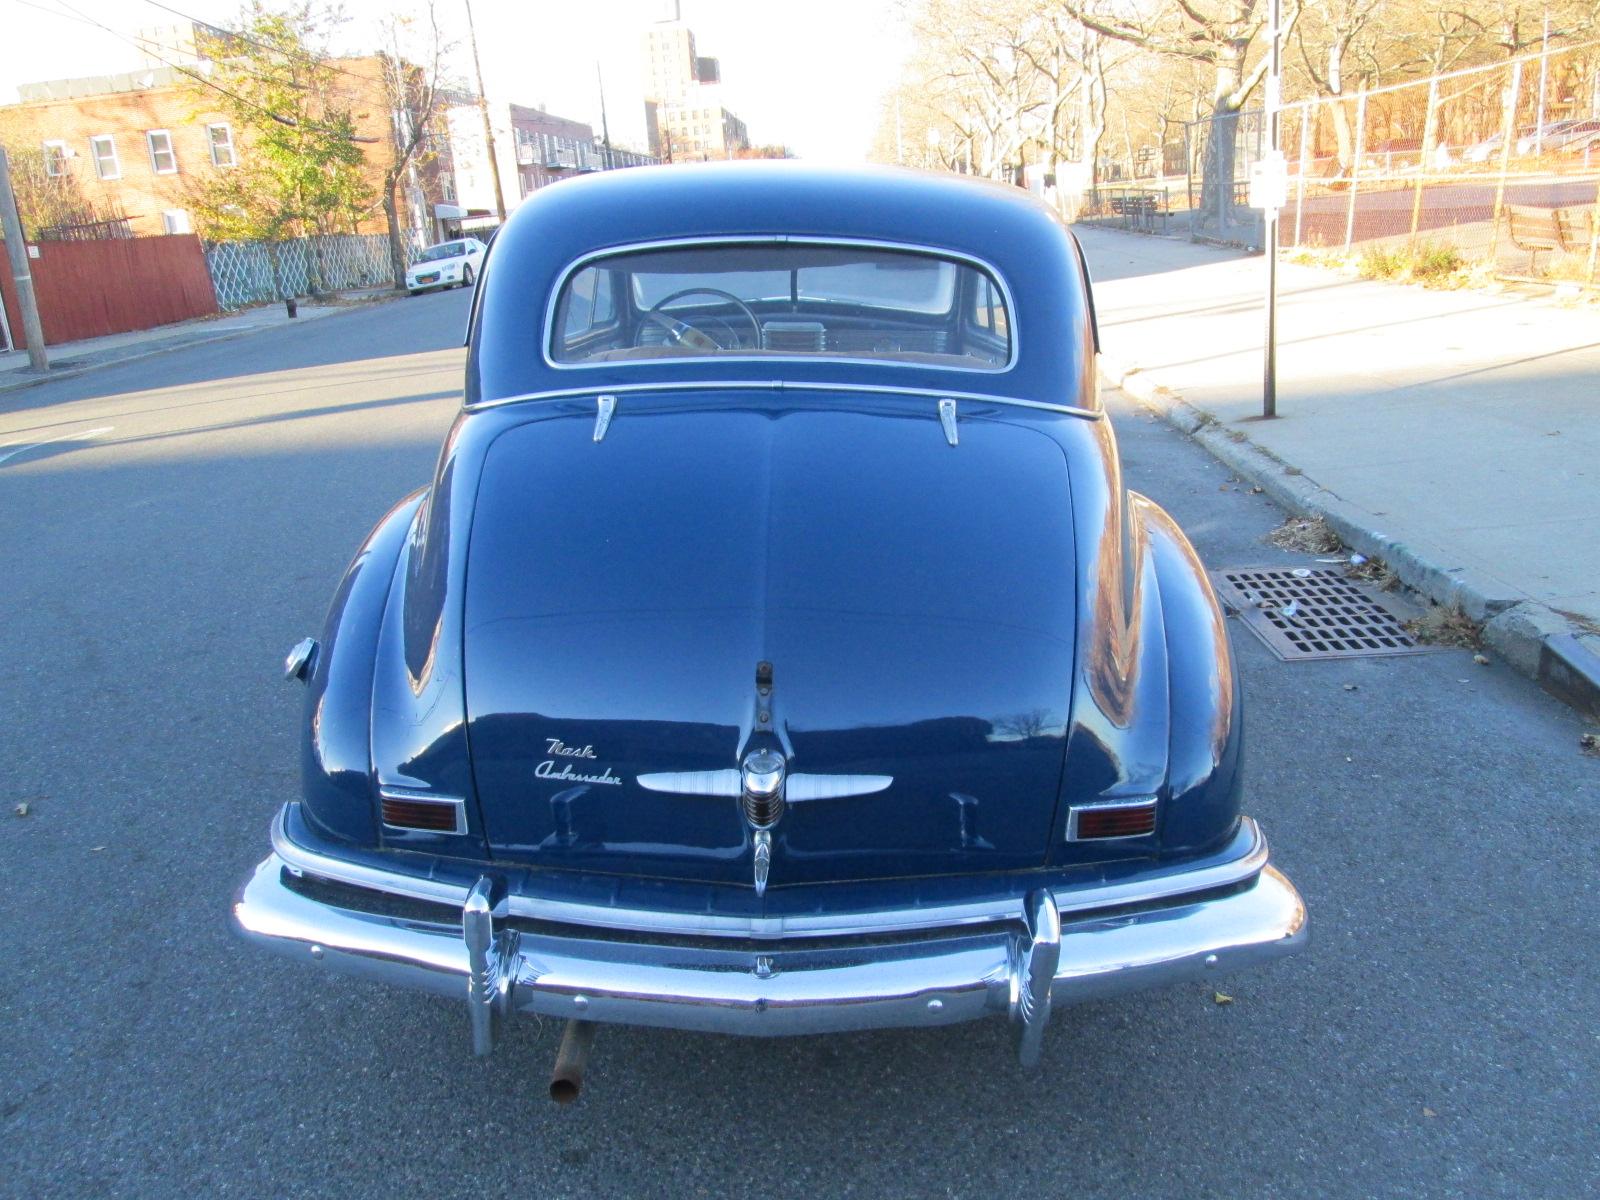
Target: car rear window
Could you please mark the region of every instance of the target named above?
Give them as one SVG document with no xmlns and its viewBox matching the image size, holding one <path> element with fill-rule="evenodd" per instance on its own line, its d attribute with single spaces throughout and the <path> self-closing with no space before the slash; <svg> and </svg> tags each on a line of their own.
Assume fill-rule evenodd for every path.
<svg viewBox="0 0 1600 1200">
<path fill-rule="evenodd" d="M 458 242 L 452 242 L 429 247 L 420 253 L 416 261 L 425 262 L 438 261 L 461 256 L 466 253 L 466 247 L 464 243 Z"/>
<path fill-rule="evenodd" d="M 926 251 L 784 242 L 755 244 L 720 243 L 622 252 L 584 262 L 565 276 L 548 323 L 552 361 L 565 365 L 691 357 L 817 357 L 899 362 L 968 369 L 1001 370 L 1011 362 L 1014 322 L 1007 308 L 1006 291 L 990 271 L 973 263 Z"/>
</svg>

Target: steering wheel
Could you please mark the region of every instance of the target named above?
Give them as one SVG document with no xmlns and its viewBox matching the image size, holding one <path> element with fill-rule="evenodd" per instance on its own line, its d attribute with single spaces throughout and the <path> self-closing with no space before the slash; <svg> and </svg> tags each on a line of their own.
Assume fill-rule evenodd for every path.
<svg viewBox="0 0 1600 1200">
<path fill-rule="evenodd" d="M 732 328 L 725 325 L 730 345 L 723 345 L 702 329 L 672 317 L 661 310 L 673 302 L 692 295 L 708 295 L 730 302 L 750 324 L 753 332 L 752 347 L 760 349 L 762 337 L 762 327 L 756 314 L 743 300 L 729 292 L 711 287 L 694 286 L 677 291 L 664 297 L 643 314 L 634 342 L 634 346 L 640 346 L 645 328 L 652 323 L 660 325 L 666 332 L 672 344 L 700 351 L 730 350 L 739 348 Z"/>
</svg>

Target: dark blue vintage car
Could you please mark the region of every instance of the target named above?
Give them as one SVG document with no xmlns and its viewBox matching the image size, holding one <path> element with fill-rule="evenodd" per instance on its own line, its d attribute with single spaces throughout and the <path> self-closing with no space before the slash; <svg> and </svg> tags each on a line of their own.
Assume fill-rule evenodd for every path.
<svg viewBox="0 0 1600 1200">
<path fill-rule="evenodd" d="M 232 916 L 249 940 L 322 966 L 464 999 L 476 1052 L 488 1052 L 498 1020 L 522 1012 L 569 1019 L 554 1094 L 573 1095 L 594 1021 L 766 1036 L 954 1023 L 993 1014 L 1011 1021 L 1024 1063 L 1035 1062 L 1052 1006 L 1256 965 L 1304 946 L 1307 912 L 1240 805 L 1241 703 L 1225 625 L 1196 554 L 1166 512 L 1123 486 L 1112 430 L 1097 396 L 1094 317 L 1084 262 L 1068 229 L 1020 190 L 948 177 L 765 164 L 630 170 L 552 186 L 522 205 L 494 242 L 473 301 L 463 410 L 446 439 L 432 483 L 384 516 L 340 582 L 323 636 L 295 647 L 287 672 L 306 681 L 302 793 L 273 818 L 271 853 L 241 888 Z"/>
</svg>

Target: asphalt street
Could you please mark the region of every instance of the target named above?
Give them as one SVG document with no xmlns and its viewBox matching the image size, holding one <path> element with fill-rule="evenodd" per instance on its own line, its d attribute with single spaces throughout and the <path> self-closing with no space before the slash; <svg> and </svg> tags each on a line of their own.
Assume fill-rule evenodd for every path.
<svg viewBox="0 0 1600 1200">
<path fill-rule="evenodd" d="M 295 786 L 299 691 L 279 678 L 286 647 L 318 629 L 337 577 L 360 538 L 394 500 L 424 483 L 457 404 L 467 295 L 459 292 L 388 304 L 146 360 L 0 398 L 0 746 L 8 782 L 0 829 L 0 1189 L 5 1197 L 577 1196 L 1576 1197 L 1600 1188 L 1600 889 L 1600 761 L 1579 754 L 1580 720 L 1506 668 L 1451 649 L 1405 658 L 1280 664 L 1244 629 L 1233 630 L 1248 702 L 1250 808 L 1313 911 L 1314 943 L 1308 954 L 1225 982 L 1229 1003 L 1197 984 L 1057 1012 L 1038 1074 L 1019 1071 L 1003 1024 L 779 1042 L 612 1028 L 601 1030 L 583 1100 L 563 1110 L 543 1098 L 559 1026 L 516 1025 L 486 1063 L 471 1059 L 464 1006 L 318 974 L 235 941 L 224 920 L 233 889 L 265 852 L 268 818 Z M 1129 482 L 1172 510 L 1212 566 L 1298 562 L 1261 540 L 1282 515 L 1174 432 L 1113 397 Z"/>
</svg>

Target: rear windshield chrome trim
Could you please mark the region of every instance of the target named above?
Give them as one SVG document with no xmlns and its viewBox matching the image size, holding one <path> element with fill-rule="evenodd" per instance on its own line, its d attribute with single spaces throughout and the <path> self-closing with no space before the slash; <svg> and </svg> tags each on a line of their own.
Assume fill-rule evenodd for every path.
<svg viewBox="0 0 1600 1200">
<path fill-rule="evenodd" d="M 1104 416 L 1104 410 L 1052 403 L 984 392 L 971 392 L 882 384 L 855 384 L 838 382 L 764 379 L 760 380 L 723 380 L 661 381 L 541 390 L 481 401 L 463 406 L 468 413 L 536 401 L 594 397 L 601 394 L 700 391 L 756 390 L 841 392 L 856 394 L 885 394 L 962 400 L 1027 408 L 1098 420 Z"/>
<path fill-rule="evenodd" d="M 511 893 L 496 914 L 606 929 L 683 936 L 758 938 L 817 936 L 861 936 L 1016 921 L 1019 907 L 1015 897 L 967 903 L 836 913 L 813 913 L 783 917 L 746 917 L 583 904 Z M 1058 888 L 1052 891 L 1061 914 L 1066 915 L 1125 905 L 1161 901 L 1244 883 L 1257 877 L 1268 862 L 1267 839 L 1253 819 L 1241 817 L 1241 832 L 1249 841 L 1244 852 L 1230 861 L 1192 870 L 1176 868 L 1167 873 L 1126 882 Z M 351 862 L 301 846 L 287 835 L 284 805 L 274 817 L 271 830 L 272 848 L 292 872 L 399 896 L 457 906 L 464 905 L 472 886 Z"/>
<path fill-rule="evenodd" d="M 632 364 L 624 360 L 600 363 L 590 362 L 562 363 L 553 358 L 555 316 L 560 295 L 574 275 L 597 260 L 639 252 L 698 246 L 794 245 L 872 249 L 930 256 L 964 264 L 983 272 L 1000 291 L 1004 301 L 1008 323 L 1009 358 L 1003 365 L 985 367 L 931 366 L 858 356 L 789 356 L 760 354 L 761 363 L 814 363 L 908 367 L 922 370 L 994 375 L 1010 372 L 1018 363 L 1020 336 L 1016 307 L 1007 280 L 991 263 L 964 252 L 923 244 L 868 239 L 782 234 L 748 234 L 672 238 L 612 246 L 581 256 L 562 271 L 546 302 L 541 351 L 544 364 L 554 370 L 566 371 L 645 366 L 656 364 L 717 361 L 704 355 L 686 355 L 681 358 L 653 358 Z"/>
</svg>

